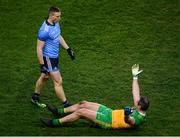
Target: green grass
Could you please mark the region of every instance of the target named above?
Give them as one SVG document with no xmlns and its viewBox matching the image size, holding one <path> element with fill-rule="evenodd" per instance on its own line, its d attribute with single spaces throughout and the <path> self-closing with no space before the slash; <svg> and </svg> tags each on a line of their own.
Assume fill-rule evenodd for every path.
<svg viewBox="0 0 180 137">
<path fill-rule="evenodd" d="M 179 101 L 180 93 L 180 76 L 180 38 L 180 1 L 176 0 L 109 0 L 45 0 L 20 0 L 16 1 L 12 0 L 0 0 L 0 75 L 0 135 L 15 135 L 19 136 L 28 135 L 47 135 L 49 136 L 54 135 L 58 136 L 65 135 L 102 135 L 106 136 L 135 135 L 180 135 L 180 105 Z M 61 22 L 62 34 L 67 42 L 75 51 L 77 55 L 76 61 L 72 63 L 65 50 L 61 50 L 60 61 L 61 71 L 63 78 L 63 83 L 66 94 L 71 103 L 75 103 L 82 100 L 98 102 L 106 105 L 114 109 L 133 104 L 131 92 L 131 66 L 135 63 L 139 63 L 144 72 L 140 78 L 141 94 L 149 97 L 151 104 L 150 108 L 147 114 L 147 119 L 146 123 L 137 129 L 127 130 L 107 130 L 97 129 L 87 122 L 83 120 L 69 124 L 61 128 L 44 128 L 38 119 L 42 116 L 53 117 L 47 110 L 37 108 L 30 103 L 31 94 L 34 90 L 34 86 L 39 74 L 39 68 L 36 53 L 36 40 L 37 32 L 41 24 L 46 17 L 48 8 L 53 5 L 56 5 L 62 9 L 63 17 Z M 42 101 L 51 103 L 55 105 L 60 105 L 60 103 L 55 95 L 53 85 L 50 79 L 42 91 Z"/>
</svg>

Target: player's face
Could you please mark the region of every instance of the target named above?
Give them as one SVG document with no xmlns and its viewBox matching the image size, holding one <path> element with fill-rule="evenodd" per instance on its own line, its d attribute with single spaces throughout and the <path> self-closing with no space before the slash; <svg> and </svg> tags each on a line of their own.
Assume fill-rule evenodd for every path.
<svg viewBox="0 0 180 137">
<path fill-rule="evenodd" d="M 55 23 L 60 21 L 61 17 L 61 12 L 54 12 L 53 17 L 53 22 Z"/>
<path fill-rule="evenodd" d="M 141 106 L 139 105 L 137 106 L 138 110 L 141 110 Z"/>
</svg>

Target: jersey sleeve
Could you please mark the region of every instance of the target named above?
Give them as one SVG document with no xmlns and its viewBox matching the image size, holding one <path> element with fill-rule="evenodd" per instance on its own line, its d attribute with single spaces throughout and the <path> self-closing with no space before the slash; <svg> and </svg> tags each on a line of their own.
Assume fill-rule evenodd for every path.
<svg viewBox="0 0 180 137">
<path fill-rule="evenodd" d="M 48 37 L 48 33 L 46 31 L 42 30 L 41 29 L 38 33 L 38 39 L 42 41 L 46 41 L 46 40 Z"/>
<path fill-rule="evenodd" d="M 138 112 L 139 111 L 134 111 L 130 116 L 134 119 L 135 123 L 134 124 L 135 126 L 138 125 L 144 121 L 145 116 L 140 115 Z"/>
</svg>

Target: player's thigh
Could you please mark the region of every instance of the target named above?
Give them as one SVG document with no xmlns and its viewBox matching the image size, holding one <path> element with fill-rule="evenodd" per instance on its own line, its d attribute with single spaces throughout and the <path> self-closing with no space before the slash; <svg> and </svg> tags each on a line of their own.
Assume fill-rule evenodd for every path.
<svg viewBox="0 0 180 137">
<path fill-rule="evenodd" d="M 56 72 L 50 72 L 50 75 L 52 79 L 55 83 L 62 84 L 62 79 L 61 75 L 59 71 L 54 71 Z"/>
<path fill-rule="evenodd" d="M 78 111 L 79 115 L 80 113 L 81 118 L 84 118 L 91 121 L 96 122 L 96 113 L 98 112 L 84 108 L 80 109 Z"/>
<path fill-rule="evenodd" d="M 80 108 L 85 108 L 90 110 L 97 111 L 99 109 L 100 105 L 100 104 L 92 102 L 85 101 L 81 101 L 83 102 L 80 102 Z"/>
</svg>

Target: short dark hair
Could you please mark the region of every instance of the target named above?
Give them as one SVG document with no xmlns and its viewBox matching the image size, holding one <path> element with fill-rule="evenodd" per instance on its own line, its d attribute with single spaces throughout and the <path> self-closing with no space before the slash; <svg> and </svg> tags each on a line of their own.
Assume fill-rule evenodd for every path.
<svg viewBox="0 0 180 137">
<path fill-rule="evenodd" d="M 52 7 L 49 8 L 49 14 L 51 14 L 53 12 L 60 12 L 60 9 L 57 7 L 52 6 Z"/>
<path fill-rule="evenodd" d="M 138 101 L 138 105 L 142 106 L 141 107 L 141 110 L 146 111 L 148 108 L 150 104 L 150 103 L 147 97 L 143 96 L 139 98 L 141 99 Z"/>
</svg>

